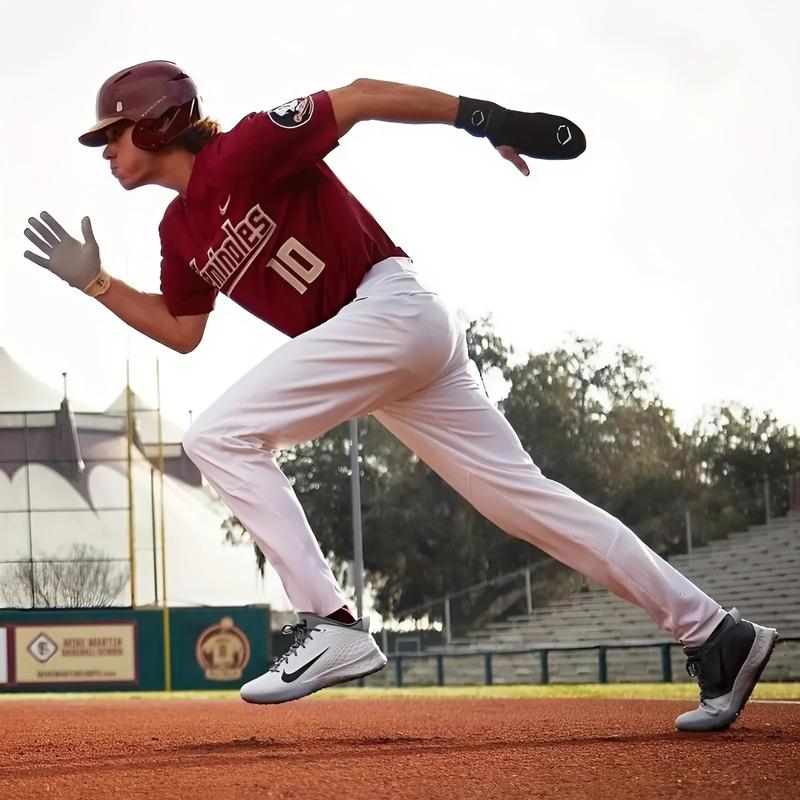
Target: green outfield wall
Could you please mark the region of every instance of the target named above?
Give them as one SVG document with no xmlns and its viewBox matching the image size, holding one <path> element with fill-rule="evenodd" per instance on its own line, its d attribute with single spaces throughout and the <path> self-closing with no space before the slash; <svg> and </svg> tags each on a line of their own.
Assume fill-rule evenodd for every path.
<svg viewBox="0 0 800 800">
<path fill-rule="evenodd" d="M 164 644 L 164 609 L 115 609 L 47 610 L 0 610 L 0 692 L 139 690 L 163 691 L 167 686 Z M 170 666 L 171 688 L 176 690 L 237 688 L 264 671 L 271 658 L 269 629 L 271 612 L 267 606 L 169 608 Z"/>
</svg>

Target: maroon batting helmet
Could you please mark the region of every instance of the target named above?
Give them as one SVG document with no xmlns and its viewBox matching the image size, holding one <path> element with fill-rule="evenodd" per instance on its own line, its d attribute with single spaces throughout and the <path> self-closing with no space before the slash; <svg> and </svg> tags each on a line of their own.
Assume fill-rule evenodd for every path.
<svg viewBox="0 0 800 800">
<path fill-rule="evenodd" d="M 147 150 L 155 150 L 167 145 L 202 116 L 197 87 L 190 77 L 173 62 L 156 60 L 142 63 L 117 72 L 105 81 L 98 92 L 96 104 L 96 123 L 78 139 L 81 144 L 94 147 L 103 146 L 107 143 L 105 129 L 123 119 L 134 123 L 132 141 L 137 147 Z"/>
</svg>

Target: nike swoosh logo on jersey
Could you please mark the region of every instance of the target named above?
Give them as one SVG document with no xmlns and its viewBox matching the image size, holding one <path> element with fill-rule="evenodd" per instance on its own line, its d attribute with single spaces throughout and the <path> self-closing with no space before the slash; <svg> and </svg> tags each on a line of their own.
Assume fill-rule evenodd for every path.
<svg viewBox="0 0 800 800">
<path fill-rule="evenodd" d="M 227 211 L 229 203 L 230 203 L 231 195 L 229 195 L 224 205 L 219 205 L 219 210 L 220 214 L 224 216 Z"/>
<path fill-rule="evenodd" d="M 327 648 L 304 665 L 292 673 L 288 673 L 284 670 L 281 676 L 282 680 L 287 683 L 293 682 L 300 677 L 315 663 L 327 652 L 329 648 Z"/>
</svg>

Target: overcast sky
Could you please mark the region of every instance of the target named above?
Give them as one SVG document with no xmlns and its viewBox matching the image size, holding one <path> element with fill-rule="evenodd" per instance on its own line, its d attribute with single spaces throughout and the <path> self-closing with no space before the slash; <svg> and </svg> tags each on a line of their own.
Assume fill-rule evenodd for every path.
<svg viewBox="0 0 800 800">
<path fill-rule="evenodd" d="M 394 80 L 493 100 L 509 107 L 565 114 L 583 127 L 589 149 L 575 162 L 532 162 L 532 177 L 524 179 L 487 144 L 445 126 L 358 125 L 327 161 L 416 263 L 426 282 L 472 318 L 492 313 L 497 330 L 520 353 L 555 347 L 574 334 L 636 349 L 653 366 L 658 390 L 687 426 L 709 405 L 730 400 L 773 411 L 784 421 L 800 426 L 798 172 L 799 3 L 789 0 L 681 0 L 665 3 L 625 0 L 549 2 L 309 2 L 299 3 L 109 2 L 50 2 L 5 7 L 0 39 L 0 80 L 4 101 L 0 206 L 0 344 L 37 376 L 58 386 L 62 370 L 69 370 L 71 395 L 101 408 L 119 393 L 130 356 L 136 389 L 153 397 L 153 360 L 160 355 L 166 413 L 185 423 L 283 339 L 222 296 L 200 347 L 187 357 L 175 354 L 128 329 L 109 312 L 22 258 L 26 218 L 46 209 L 77 235 L 81 216 L 91 216 L 106 269 L 143 290 L 157 291 L 159 275 L 158 223 L 172 194 L 159 188 L 122 191 L 97 150 L 80 147 L 75 137 L 93 122 L 96 90 L 108 74 L 154 57 L 176 61 L 197 81 L 208 112 L 229 129 L 246 113 L 362 77 Z"/>
</svg>

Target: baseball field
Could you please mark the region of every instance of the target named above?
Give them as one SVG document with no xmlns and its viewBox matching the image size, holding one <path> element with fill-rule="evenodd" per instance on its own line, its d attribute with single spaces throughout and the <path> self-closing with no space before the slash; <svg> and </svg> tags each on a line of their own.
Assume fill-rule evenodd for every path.
<svg viewBox="0 0 800 800">
<path fill-rule="evenodd" d="M 697 700 L 692 685 L 617 685 L 599 686 L 497 687 L 388 690 L 354 689 L 329 690 L 295 703 L 268 707 L 246 705 L 233 693 L 126 694 L 6 696 L 0 699 L 0 797 L 21 800 L 45 797 L 72 798 L 345 798 L 357 800 L 375 797 L 459 800 L 463 798 L 659 798 L 787 800 L 797 796 L 800 785 L 800 684 L 763 684 L 731 730 L 715 734 L 683 734 L 673 731 L 672 718 Z"/>
</svg>

